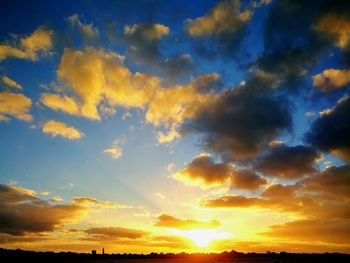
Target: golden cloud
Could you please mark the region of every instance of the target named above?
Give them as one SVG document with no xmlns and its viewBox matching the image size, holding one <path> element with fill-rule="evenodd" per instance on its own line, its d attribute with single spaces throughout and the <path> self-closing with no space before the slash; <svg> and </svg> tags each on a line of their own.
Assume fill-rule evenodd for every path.
<svg viewBox="0 0 350 263">
<path fill-rule="evenodd" d="M 122 204 L 114 203 L 114 202 L 98 200 L 98 199 L 90 197 L 74 197 L 72 202 L 76 204 L 77 204 L 85 206 L 91 206 L 89 205 L 110 208 L 128 208 L 131 206 L 127 206 Z"/>
<path fill-rule="evenodd" d="M 190 185 L 197 185 L 201 186 L 205 188 L 217 186 L 222 185 L 229 180 L 232 174 L 234 168 L 232 164 L 226 163 L 214 163 L 213 159 L 209 155 L 205 154 L 201 154 L 194 158 L 192 162 L 187 165 L 184 169 L 178 171 L 172 175 L 173 178 L 180 181 Z"/>
<path fill-rule="evenodd" d="M 73 92 L 78 98 L 81 103 L 81 115 L 87 118 L 98 120 L 102 119 L 101 118 L 97 107 L 104 99 L 108 105 L 113 107 L 120 106 L 127 108 L 131 107 L 142 108 L 149 102 L 159 84 L 159 78 L 139 73 L 132 74 L 123 64 L 124 58 L 116 53 L 99 50 L 89 47 L 87 47 L 82 51 L 66 48 L 62 57 L 57 73 L 58 78 L 65 86 L 68 90 Z"/>
<path fill-rule="evenodd" d="M 74 98 L 64 95 L 55 94 L 47 93 L 42 93 L 41 96 L 40 101 L 47 107 L 53 110 L 56 110 L 64 112 L 69 114 L 76 115 L 80 115 L 80 109 L 78 104 L 75 100 Z"/>
<path fill-rule="evenodd" d="M 170 31 L 169 28 L 161 24 L 135 24 L 131 26 L 128 26 L 128 25 L 124 27 L 124 34 L 129 37 L 140 40 L 141 39 L 145 39 L 149 41 L 157 41 L 161 39 L 163 37 L 169 34 Z"/>
<path fill-rule="evenodd" d="M 17 89 L 22 89 L 22 86 L 15 81 L 6 76 L 4 76 L 3 75 L 2 80 L 7 86 Z"/>
<path fill-rule="evenodd" d="M 340 89 L 344 87 L 350 83 L 350 70 L 332 69 L 327 69 L 322 72 L 322 73 L 315 75 L 312 77 L 313 81 L 313 86 L 316 87 L 323 92 L 328 92 Z"/>
<path fill-rule="evenodd" d="M 188 83 L 165 88 L 160 85 L 161 79 L 156 76 L 137 72 L 133 74 L 123 63 L 124 57 L 114 52 L 107 51 L 102 49 L 98 50 L 91 47 L 87 47 L 82 50 L 77 50 L 66 48 L 57 71 L 57 78 L 64 85 L 63 92 L 70 95 L 45 93 L 41 94 L 41 102 L 49 108 L 95 120 L 101 120 L 101 114 L 113 114 L 116 107 L 146 109 L 146 121 L 157 127 L 162 126 L 167 129 L 167 133 L 158 133 L 159 142 L 168 142 L 180 137 L 177 128 L 184 120 L 193 117 L 197 110 L 210 101 L 219 96 L 209 90 L 218 83 L 219 76 L 214 73 L 199 76 Z"/>
<path fill-rule="evenodd" d="M 71 140 L 75 139 L 79 139 L 84 135 L 82 132 L 75 128 L 71 126 L 67 126 L 65 123 L 53 120 L 49 120 L 42 125 L 42 131 L 45 133 L 49 134 L 53 137 L 60 136 Z"/>
<path fill-rule="evenodd" d="M 104 149 L 103 152 L 110 155 L 111 157 L 115 159 L 119 159 L 121 157 L 122 153 L 122 149 L 118 145 L 114 145 L 114 146 Z"/>
<path fill-rule="evenodd" d="M 158 216 L 158 220 L 155 225 L 155 226 L 162 227 L 173 228 L 183 230 L 202 229 L 206 229 L 217 228 L 221 226 L 220 222 L 218 220 L 204 221 L 199 221 L 191 219 L 180 219 L 166 214 L 162 214 Z"/>
<path fill-rule="evenodd" d="M 68 17 L 68 20 L 70 24 L 73 28 L 77 28 L 82 34 L 85 37 L 89 39 L 98 37 L 99 35 L 99 30 L 92 25 L 94 24 L 85 24 L 81 22 L 79 17 L 78 14 L 74 14 L 74 15 Z"/>
<path fill-rule="evenodd" d="M 11 116 L 20 120 L 29 121 L 33 120 L 32 119 L 32 115 L 28 114 L 31 107 L 32 103 L 31 99 L 22 94 L 14 93 L 6 91 L 0 93 L 0 121 L 7 121 L 9 120 L 9 116 Z"/>
<path fill-rule="evenodd" d="M 350 43 L 350 21 L 349 17 L 345 16 L 342 16 L 334 14 L 327 14 L 322 17 L 315 23 L 314 28 L 322 34 L 323 34 L 330 37 L 337 46 L 342 49 L 347 48 Z"/>
<path fill-rule="evenodd" d="M 9 57 L 15 57 L 15 58 L 31 60 L 36 61 L 39 54 L 47 54 L 52 47 L 52 42 L 53 30 L 51 30 L 41 26 L 36 29 L 32 34 L 26 37 L 20 39 L 20 43 L 19 47 L 15 47 L 5 44 L 0 44 L 0 61 L 5 59 Z"/>
<path fill-rule="evenodd" d="M 319 241 L 328 243 L 345 244 L 350 244 L 350 224 L 349 220 L 332 220 L 310 219 L 299 220 L 288 222 L 284 224 L 280 225 L 274 225 L 270 226 L 268 230 L 260 234 L 267 236 L 285 239 L 289 241 L 293 240 L 306 241 L 313 241 L 311 242 Z"/>
<path fill-rule="evenodd" d="M 245 24 L 250 21 L 252 14 L 251 10 L 240 11 L 240 0 L 227 0 L 219 3 L 210 10 L 208 14 L 193 20 L 189 19 L 186 21 L 186 25 L 185 29 L 189 35 L 194 37 L 209 36 L 217 34 L 225 34 L 232 33 L 240 29 Z"/>
</svg>

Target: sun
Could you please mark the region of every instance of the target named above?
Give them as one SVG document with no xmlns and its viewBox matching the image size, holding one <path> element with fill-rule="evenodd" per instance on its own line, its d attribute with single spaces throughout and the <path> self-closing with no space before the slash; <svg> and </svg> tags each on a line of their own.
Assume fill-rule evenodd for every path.
<svg viewBox="0 0 350 263">
<path fill-rule="evenodd" d="M 172 233 L 178 235 L 188 238 L 195 242 L 197 246 L 202 247 L 206 247 L 214 240 L 227 238 L 231 235 L 230 234 L 216 229 L 195 229 L 191 230 L 173 230 Z"/>
</svg>

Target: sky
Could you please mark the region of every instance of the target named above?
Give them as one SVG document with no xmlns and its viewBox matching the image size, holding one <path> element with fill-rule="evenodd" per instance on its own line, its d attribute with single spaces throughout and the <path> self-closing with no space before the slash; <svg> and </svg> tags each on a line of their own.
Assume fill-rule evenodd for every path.
<svg viewBox="0 0 350 263">
<path fill-rule="evenodd" d="M 64 251 L 87 252 L 104 248 L 107 253 L 194 252 L 218 252 L 235 250 L 245 252 L 285 251 L 294 252 L 350 252 L 350 2 L 345 0 L 313 1 L 286 0 L 166 1 L 155 0 L 115 1 L 104 0 L 56 1 L 35 1 L 3 0 L 0 9 L 0 247 L 44 251 Z"/>
</svg>

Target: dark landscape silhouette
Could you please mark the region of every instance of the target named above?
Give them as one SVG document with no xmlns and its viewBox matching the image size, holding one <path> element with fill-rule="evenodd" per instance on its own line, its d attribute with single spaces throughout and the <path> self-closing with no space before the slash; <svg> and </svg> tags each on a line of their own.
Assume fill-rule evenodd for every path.
<svg viewBox="0 0 350 263">
<path fill-rule="evenodd" d="M 3 262 L 84 262 L 102 262 L 106 263 L 129 262 L 213 262 L 258 262 L 262 263 L 267 262 L 275 263 L 322 262 L 328 262 L 332 263 L 345 262 L 350 262 L 350 254 L 332 253 L 324 253 L 320 254 L 316 253 L 297 253 L 279 252 L 253 253 L 255 252 L 246 253 L 238 252 L 233 250 L 230 252 L 225 251 L 221 253 L 186 253 L 182 252 L 177 254 L 173 253 L 161 253 L 139 254 L 128 253 L 118 254 L 104 254 L 64 252 L 43 252 L 27 251 L 19 249 L 13 250 L 0 248 L 0 261 Z"/>
</svg>

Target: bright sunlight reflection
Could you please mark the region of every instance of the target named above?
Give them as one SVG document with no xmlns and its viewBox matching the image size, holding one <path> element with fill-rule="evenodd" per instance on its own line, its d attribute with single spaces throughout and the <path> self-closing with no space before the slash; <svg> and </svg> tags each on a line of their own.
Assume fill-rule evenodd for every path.
<svg viewBox="0 0 350 263">
<path fill-rule="evenodd" d="M 227 238 L 231 235 L 230 234 L 225 232 L 214 229 L 197 229 L 193 230 L 172 230 L 172 234 L 178 235 L 189 238 L 195 242 L 197 246 L 203 247 L 207 247 L 210 243 L 212 241 L 218 239 L 222 239 Z"/>
</svg>

